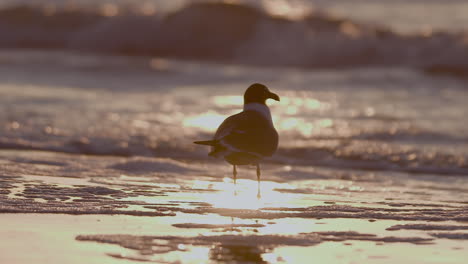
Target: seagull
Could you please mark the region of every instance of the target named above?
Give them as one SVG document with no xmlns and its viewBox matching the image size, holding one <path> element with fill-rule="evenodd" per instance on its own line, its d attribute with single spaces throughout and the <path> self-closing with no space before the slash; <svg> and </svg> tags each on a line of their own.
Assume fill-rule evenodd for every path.
<svg viewBox="0 0 468 264">
<path fill-rule="evenodd" d="M 193 142 L 196 144 L 212 146 L 212 151 L 207 155 L 218 158 L 223 158 L 233 166 L 233 176 L 234 184 L 236 184 L 237 171 L 236 165 L 256 165 L 257 178 L 258 184 L 258 197 L 260 198 L 260 163 L 264 157 L 272 156 L 277 151 L 279 136 L 273 124 L 271 114 L 266 102 L 267 99 L 280 100 L 278 95 L 269 91 L 265 85 L 258 83 L 254 83 L 248 87 L 244 94 L 244 102 L 243 111 L 239 113 L 226 118 L 217 130 L 212 140 Z"/>
</svg>

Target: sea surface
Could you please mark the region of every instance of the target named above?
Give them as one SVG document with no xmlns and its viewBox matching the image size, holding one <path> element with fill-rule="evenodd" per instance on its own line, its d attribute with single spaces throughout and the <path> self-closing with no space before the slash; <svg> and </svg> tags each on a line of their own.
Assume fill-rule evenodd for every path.
<svg viewBox="0 0 468 264">
<path fill-rule="evenodd" d="M 0 263 L 104 263 L 144 261 L 159 263 L 304 263 L 305 258 L 325 263 L 463 263 L 468 232 L 468 46 L 466 1 L 244 1 L 240 4 L 175 1 L 108 1 L 104 3 L 52 1 L 1 1 L 0 26 Z M 254 82 L 264 83 L 282 99 L 268 102 L 280 139 L 278 153 L 262 162 L 261 198 L 257 198 L 255 167 L 240 166 L 237 186 L 232 183 L 230 165 L 207 156 L 208 149 L 191 142 L 210 139 L 219 124 L 228 116 L 241 111 L 245 89 Z M 36 249 L 24 255 L 25 248 Z"/>
</svg>

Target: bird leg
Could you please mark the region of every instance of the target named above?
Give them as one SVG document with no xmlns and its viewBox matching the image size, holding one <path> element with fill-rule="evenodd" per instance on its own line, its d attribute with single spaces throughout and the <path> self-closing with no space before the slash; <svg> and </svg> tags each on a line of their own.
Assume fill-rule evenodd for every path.
<svg viewBox="0 0 468 264">
<path fill-rule="evenodd" d="M 233 165 L 233 173 L 234 189 L 234 196 L 237 196 L 237 187 L 236 183 L 237 173 L 236 165 Z"/>
<path fill-rule="evenodd" d="M 233 165 L 233 179 L 235 185 L 236 183 L 237 171 L 236 166 L 237 165 Z"/>
<path fill-rule="evenodd" d="M 260 185 L 260 177 L 261 175 L 260 166 L 258 163 L 256 166 L 257 177 L 258 185 L 258 189 L 257 198 L 259 199 L 261 198 Z"/>
</svg>

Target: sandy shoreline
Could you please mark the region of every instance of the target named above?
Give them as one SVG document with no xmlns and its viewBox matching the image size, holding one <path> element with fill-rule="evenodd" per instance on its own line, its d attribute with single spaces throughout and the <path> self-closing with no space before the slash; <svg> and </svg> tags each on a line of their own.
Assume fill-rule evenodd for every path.
<svg viewBox="0 0 468 264">
<path fill-rule="evenodd" d="M 467 35 L 456 25 L 459 17 L 444 14 L 462 14 L 467 4 L 438 0 L 430 5 L 425 1 L 361 1 L 360 7 L 342 0 L 320 1 L 353 13 L 347 18 L 336 17 L 328 8 L 294 20 L 279 18 L 266 4 L 276 5 L 280 9 L 301 1 L 242 1 L 262 4 L 260 9 L 228 3 L 208 4 L 197 1 L 166 14 L 155 5 L 150 14 L 128 13 L 111 2 L 90 1 L 90 9 L 62 9 L 40 0 L 44 7 L 24 5 L 3 9 L 0 15 L 0 47 L 0 102 L 0 264 L 99 263 L 385 263 L 393 264 L 434 263 L 465 263 L 468 246 L 468 136 Z M 232 167 L 207 155 L 207 147 L 192 144 L 197 140 L 209 140 L 224 119 L 243 110 L 245 88 L 258 82 L 266 85 L 282 99 L 267 104 L 280 139 L 277 152 L 262 161 L 261 199 L 257 198 L 257 179 L 255 167 L 239 166 L 237 185 L 233 185 Z M 134 1 L 136 7 L 148 8 L 148 1 Z M 100 13 L 109 8 L 115 12 L 109 16 Z M 366 22 L 366 14 L 379 18 Z M 422 13 L 417 6 L 426 7 Z"/>
<path fill-rule="evenodd" d="M 4 171 L 0 182 L 0 229 L 2 253 L 0 259 L 2 263 L 117 263 L 123 260 L 135 261 L 195 263 L 233 260 L 239 262 L 264 263 L 296 263 L 308 258 L 327 263 L 396 263 L 462 263 L 467 239 L 467 208 L 463 198 L 463 185 L 441 186 L 425 180 L 422 176 L 410 177 L 405 187 L 381 176 L 337 180 L 334 169 L 327 179 L 322 172 L 320 179 L 278 182 L 275 176 L 282 169 L 277 167 L 266 168 L 270 174 L 262 184 L 263 200 L 256 200 L 256 182 L 248 175 L 239 181 L 238 192 L 235 197 L 229 177 L 221 178 L 209 174 L 205 166 L 174 161 L 172 171 L 178 175 L 176 180 L 165 172 L 149 169 L 144 173 L 125 173 L 116 169 L 115 164 L 133 164 L 138 158 L 79 156 L 44 152 L 2 151 L 0 165 Z M 80 174 L 62 177 L 60 171 L 76 172 L 79 168 Z M 158 164 L 158 159 L 145 158 L 144 162 Z M 392 194 L 393 187 L 399 189 L 399 195 Z M 455 176 L 453 182 L 466 180 Z M 418 188 L 410 184 L 412 180 L 417 181 Z M 382 184 L 387 191 L 382 193 Z"/>
</svg>

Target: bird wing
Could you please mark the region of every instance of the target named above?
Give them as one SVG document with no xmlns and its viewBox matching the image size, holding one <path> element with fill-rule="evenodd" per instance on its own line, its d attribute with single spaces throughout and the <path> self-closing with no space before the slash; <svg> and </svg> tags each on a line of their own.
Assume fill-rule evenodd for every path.
<svg viewBox="0 0 468 264">
<path fill-rule="evenodd" d="M 278 141 L 278 135 L 272 124 L 259 113 L 255 111 L 245 111 L 229 117 L 223 122 L 215 133 L 214 140 L 217 140 L 221 146 L 235 152 L 244 152 L 253 153 L 265 156 L 271 156 L 276 149 Z M 214 150 L 216 152 L 216 146 Z"/>
</svg>

